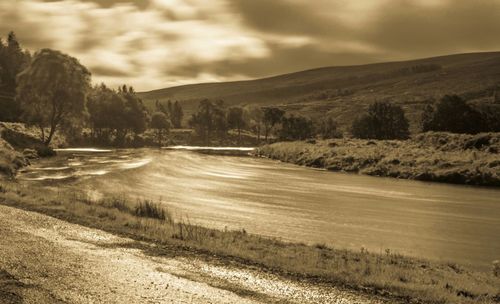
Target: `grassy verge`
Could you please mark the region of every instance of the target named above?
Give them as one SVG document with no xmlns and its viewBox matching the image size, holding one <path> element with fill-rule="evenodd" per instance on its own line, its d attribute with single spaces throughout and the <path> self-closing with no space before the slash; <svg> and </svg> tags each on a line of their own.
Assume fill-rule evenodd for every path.
<svg viewBox="0 0 500 304">
<path fill-rule="evenodd" d="M 298 142 L 280 142 L 262 147 L 258 150 L 259 155 L 291 163 L 337 171 L 353 172 L 370 175 L 462 184 L 489 186 L 500 186 L 500 133 L 486 133 L 475 135 L 470 135 L 430 132 L 417 135 L 407 141 L 385 140 L 338 139 L 320 141 Z"/>
<path fill-rule="evenodd" d="M 134 238 L 140 240 L 149 241 L 180 253 L 195 253 L 202 257 L 217 257 L 219 261 L 240 263 L 259 267 L 263 270 L 268 271 L 296 279 L 335 284 L 369 293 L 379 294 L 406 302 L 425 303 L 500 303 L 500 279 L 492 273 L 476 272 L 452 263 L 438 263 L 398 255 L 388 250 L 383 254 L 372 253 L 362 248 L 358 252 L 331 248 L 324 245 L 309 246 L 302 244 L 286 243 L 273 239 L 248 234 L 244 231 L 221 231 L 202 227 L 183 222 L 174 221 L 164 204 L 147 201 L 132 202 L 122 198 L 108 198 L 93 200 L 84 194 L 74 190 L 54 190 L 10 182 L 1 182 L 0 187 L 0 203 L 46 214 L 72 222 Z"/>
</svg>

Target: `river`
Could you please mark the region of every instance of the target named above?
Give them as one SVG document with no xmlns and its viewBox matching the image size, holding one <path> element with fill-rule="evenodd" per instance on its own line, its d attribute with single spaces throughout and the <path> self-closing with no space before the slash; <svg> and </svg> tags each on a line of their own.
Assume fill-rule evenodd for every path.
<svg viewBox="0 0 500 304">
<path fill-rule="evenodd" d="M 38 161 L 20 173 L 18 179 L 28 182 L 60 187 L 77 187 L 96 197 L 106 194 L 129 196 L 160 201 L 171 209 L 176 217 L 198 224 L 221 229 L 244 229 L 251 233 L 279 238 L 283 240 L 312 244 L 323 243 L 336 248 L 361 249 L 383 253 L 386 249 L 406 255 L 467 264 L 479 269 L 487 269 L 493 260 L 500 259 L 500 189 L 430 183 L 329 172 L 296 166 L 262 158 L 208 155 L 193 151 L 148 149 L 130 150 L 80 150 L 59 151 L 58 157 Z"/>
</svg>

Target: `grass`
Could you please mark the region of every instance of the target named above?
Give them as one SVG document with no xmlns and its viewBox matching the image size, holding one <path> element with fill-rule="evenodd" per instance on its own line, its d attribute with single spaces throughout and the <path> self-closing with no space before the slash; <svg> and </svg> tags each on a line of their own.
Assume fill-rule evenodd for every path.
<svg viewBox="0 0 500 304">
<path fill-rule="evenodd" d="M 374 253 L 361 248 L 358 252 L 332 248 L 322 244 L 312 246 L 294 243 L 287 243 L 274 239 L 249 234 L 244 231 L 215 230 L 191 224 L 185 221 L 175 221 L 163 203 L 156 203 L 149 201 L 131 201 L 124 198 L 113 197 L 94 200 L 76 189 L 56 190 L 11 182 L 2 182 L 0 194 L 0 203 L 11 206 L 39 212 L 68 221 L 157 244 L 157 248 L 166 248 L 165 253 L 174 251 L 178 254 L 192 254 L 225 263 L 235 262 L 256 267 L 291 278 L 338 285 L 368 293 L 377 294 L 407 302 L 412 298 L 414 302 L 427 303 L 498 303 L 500 299 L 500 279 L 492 272 L 477 272 L 452 263 L 439 263 L 403 256 L 388 250 L 383 253 Z"/>
<path fill-rule="evenodd" d="M 416 135 L 412 139 L 404 141 L 392 140 L 335 139 L 307 143 L 303 141 L 291 142 L 281 142 L 261 147 L 258 152 L 262 156 L 296 164 L 327 169 L 334 171 L 341 171 L 358 173 L 370 175 L 452 183 L 491 186 L 500 186 L 500 162 L 498 156 L 500 149 L 500 133 L 486 133 L 475 135 L 452 134 L 448 133 L 429 132 Z"/>
</svg>

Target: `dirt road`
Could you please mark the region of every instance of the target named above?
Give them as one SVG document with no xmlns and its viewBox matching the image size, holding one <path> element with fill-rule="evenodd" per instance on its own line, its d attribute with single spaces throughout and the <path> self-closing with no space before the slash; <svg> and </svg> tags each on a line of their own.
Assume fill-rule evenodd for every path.
<svg viewBox="0 0 500 304">
<path fill-rule="evenodd" d="M 39 214 L 0 205 L 0 303 L 267 303 L 385 303 L 380 300 L 327 286 L 311 285 L 291 281 L 250 268 L 241 266 L 222 266 L 204 261 L 195 257 L 160 257 L 149 254 L 147 249 L 154 245 L 141 243 L 104 232 L 69 223 Z"/>
</svg>

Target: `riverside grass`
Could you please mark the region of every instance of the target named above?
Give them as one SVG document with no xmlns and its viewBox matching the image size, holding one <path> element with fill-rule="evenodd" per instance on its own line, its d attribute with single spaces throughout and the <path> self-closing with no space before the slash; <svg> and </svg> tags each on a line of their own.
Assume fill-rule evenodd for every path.
<svg viewBox="0 0 500 304">
<path fill-rule="evenodd" d="M 288 243 L 275 239 L 248 234 L 244 231 L 216 230 L 194 225 L 184 221 L 176 221 L 166 207 L 166 203 L 147 201 L 134 201 L 118 197 L 108 197 L 94 199 L 72 187 L 57 189 L 6 181 L 0 183 L 0 203 L 6 205 L 42 213 L 71 222 L 80 224 L 155 244 L 159 255 L 163 246 L 166 253 L 176 250 L 176 254 L 195 254 L 200 257 L 215 257 L 222 263 L 237 263 L 259 267 L 260 269 L 295 279 L 341 286 L 362 292 L 381 295 L 396 301 L 408 303 L 500 303 L 500 279 L 491 272 L 478 272 L 453 263 L 440 263 L 400 255 L 387 249 L 384 253 L 372 253 L 363 248 L 358 251 L 335 249 L 322 244 L 310 245 L 294 243 Z"/>
<path fill-rule="evenodd" d="M 369 175 L 461 184 L 488 186 L 500 186 L 500 133 L 483 133 L 475 135 L 455 134 L 443 132 L 429 132 L 418 134 L 407 140 L 391 140 L 341 139 L 300 141 L 290 142 L 278 142 L 258 148 L 257 154 L 264 157 L 306 166 L 321 168 L 333 171 L 339 171 L 357 173 Z"/>
</svg>

